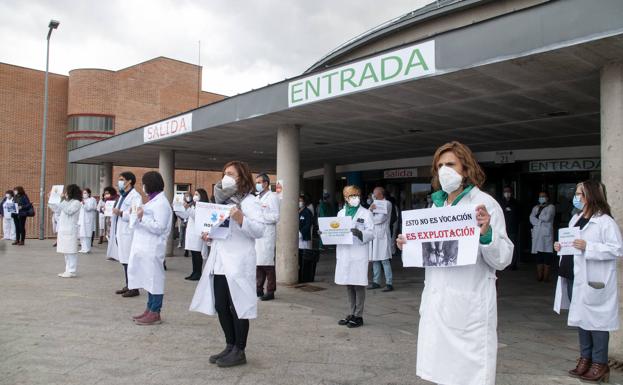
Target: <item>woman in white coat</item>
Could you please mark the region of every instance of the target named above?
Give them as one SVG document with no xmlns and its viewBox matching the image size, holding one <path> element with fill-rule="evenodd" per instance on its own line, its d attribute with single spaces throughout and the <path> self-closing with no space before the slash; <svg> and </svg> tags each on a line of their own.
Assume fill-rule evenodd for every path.
<svg viewBox="0 0 623 385">
<path fill-rule="evenodd" d="M 170 203 L 164 193 L 164 182 L 161 174 L 155 171 L 149 171 L 142 176 L 143 190 L 149 200 L 145 205 L 137 209 L 128 267 L 128 288 L 132 290 L 145 289 L 148 293 L 148 299 L 145 311 L 141 315 L 132 317 L 136 325 L 153 325 L 162 323 L 160 314 L 163 302 L 165 279 L 164 263 L 167 241 L 172 225 L 172 211 Z"/>
<path fill-rule="evenodd" d="M 246 363 L 245 351 L 249 329 L 249 320 L 257 317 L 255 240 L 262 237 L 264 233 L 264 225 L 261 220 L 261 208 L 252 193 L 254 189 L 253 178 L 246 163 L 233 161 L 226 164 L 223 170 L 223 179 L 214 188 L 215 203 L 232 205 L 229 221 L 229 234 L 226 239 L 216 239 L 210 240 L 208 234 L 204 234 L 204 240 L 211 242 L 210 254 L 191 303 L 190 310 L 212 315 L 218 314 L 219 321 L 225 335 L 226 347 L 222 352 L 209 357 L 209 362 L 222 367 L 230 367 Z"/>
<path fill-rule="evenodd" d="M 495 385 L 497 352 L 497 325 L 496 270 L 503 270 L 512 260 L 513 245 L 507 236 L 503 211 L 495 199 L 479 189 L 485 179 L 485 175 L 468 147 L 458 142 L 451 142 L 440 146 L 434 155 L 432 169 L 432 186 L 436 191 L 432 196 L 435 207 L 440 207 L 456 205 L 476 205 L 476 218 L 481 231 L 476 263 L 472 265 L 448 267 L 425 267 L 425 286 L 421 298 L 417 353 L 417 375 L 426 380 L 446 385 Z M 400 249 L 405 244 L 405 237 L 401 233 L 397 242 Z"/>
<path fill-rule="evenodd" d="M 85 188 L 82 193 L 82 203 L 79 216 L 79 235 L 81 248 L 78 253 L 90 253 L 92 244 L 93 236 L 95 229 L 95 222 L 97 210 L 97 200 L 91 196 L 91 191 L 89 188 Z"/>
<path fill-rule="evenodd" d="M 207 253 L 208 246 L 202 239 L 195 227 L 195 206 L 197 202 L 209 202 L 209 197 L 207 192 L 203 188 L 199 188 L 194 193 L 190 203 L 185 200 L 184 205 L 185 211 L 176 213 L 180 218 L 187 221 L 185 228 L 184 244 L 185 250 L 191 252 L 192 262 L 192 273 L 184 279 L 196 282 L 202 277 L 203 255 Z"/>
<path fill-rule="evenodd" d="M 352 222 L 353 245 L 336 245 L 336 258 L 335 283 L 339 285 L 346 285 L 349 308 L 349 315 L 339 321 L 338 325 L 345 325 L 350 328 L 363 326 L 363 314 L 368 276 L 369 244 L 374 238 L 374 226 L 372 213 L 360 205 L 361 191 L 357 186 L 350 185 L 343 188 L 343 194 L 346 204 L 338 213 L 338 217 L 351 216 Z"/>
<path fill-rule="evenodd" d="M 65 199 L 58 204 L 50 204 L 50 208 L 56 213 L 60 214 L 57 226 L 57 252 L 65 255 L 65 271 L 57 276 L 64 278 L 72 278 L 76 276 L 77 270 L 78 234 L 78 219 L 80 214 L 82 195 L 81 189 L 76 184 L 72 184 L 66 187 Z"/>
<path fill-rule="evenodd" d="M 109 244 L 108 255 L 119 260 L 123 267 L 125 278 L 125 286 L 115 292 L 123 297 L 132 297 L 140 295 L 139 289 L 128 289 L 128 275 L 127 271 L 133 236 L 133 228 L 130 224 L 131 214 L 131 209 L 140 207 L 142 204 L 142 198 L 139 192 L 135 190 L 136 176 L 131 172 L 122 172 L 118 179 L 118 188 L 121 195 L 115 206 L 111 220 L 111 241 Z M 113 244 L 113 249 L 109 248 L 111 243 Z"/>
<path fill-rule="evenodd" d="M 537 281 L 549 282 L 550 276 L 550 270 L 553 260 L 553 250 L 554 234 L 553 223 L 555 218 L 556 210 L 554 205 L 549 202 L 549 193 L 546 191 L 540 191 L 538 200 L 539 204 L 534 207 L 530 215 L 530 222 L 533 227 L 531 231 L 532 239 L 532 254 L 536 255 L 537 267 Z"/>
<path fill-rule="evenodd" d="M 12 190 L 7 190 L 4 198 L 0 204 L 0 217 L 2 217 L 2 223 L 3 239 L 15 241 L 16 239 L 15 223 L 11 215 L 15 209 L 15 205 L 13 199 L 14 194 Z"/>
<path fill-rule="evenodd" d="M 393 209 L 391 202 L 387 201 L 384 196 L 385 190 L 381 187 L 376 187 L 373 192 L 373 199 L 379 201 L 385 201 L 387 207 L 386 212 L 380 212 L 373 202 L 369 208 L 373 215 L 375 237 L 372 243 L 372 251 L 370 257 L 372 263 L 373 275 L 373 283 L 367 289 L 377 289 L 381 287 L 381 270 L 384 270 L 386 287 L 383 291 L 386 292 L 393 291 L 393 277 L 391 263 L 391 245 L 392 241 L 391 236 L 390 223 L 391 213 Z"/>
<path fill-rule="evenodd" d="M 568 325 L 578 327 L 580 348 L 580 358 L 575 369 L 569 371 L 570 375 L 586 381 L 609 381 L 608 352 L 609 332 L 619 329 L 618 307 L 617 261 L 623 254 L 623 243 L 620 230 L 611 215 L 603 184 L 590 179 L 577 185 L 573 203 L 576 208 L 582 211 L 574 216 L 569 223 L 569 227 L 580 227 L 580 238 L 573 241 L 573 246 L 580 252 L 573 256 L 573 281 L 571 301 L 569 306 L 565 279 L 559 277 L 556 292 L 554 309 L 559 313 L 561 308 L 569 308 Z M 560 251 L 560 242 L 554 244 L 555 251 Z"/>
</svg>

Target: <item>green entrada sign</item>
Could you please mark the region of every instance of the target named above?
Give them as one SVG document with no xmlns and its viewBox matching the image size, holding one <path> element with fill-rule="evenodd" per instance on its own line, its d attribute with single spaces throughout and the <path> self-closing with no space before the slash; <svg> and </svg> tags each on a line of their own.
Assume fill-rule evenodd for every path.
<svg viewBox="0 0 623 385">
<path fill-rule="evenodd" d="M 301 105 L 340 95 L 361 91 L 380 86 L 412 79 L 436 73 L 435 62 L 435 42 L 432 40 L 427 42 L 411 46 L 332 69 L 290 82 L 288 86 L 288 103 L 289 107 Z"/>
</svg>

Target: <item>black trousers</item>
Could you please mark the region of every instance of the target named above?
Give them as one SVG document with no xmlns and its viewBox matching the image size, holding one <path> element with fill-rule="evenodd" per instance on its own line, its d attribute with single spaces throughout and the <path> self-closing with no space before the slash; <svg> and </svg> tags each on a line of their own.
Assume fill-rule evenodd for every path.
<svg viewBox="0 0 623 385">
<path fill-rule="evenodd" d="M 19 216 L 15 214 L 11 214 L 15 225 L 16 231 L 16 241 L 21 241 L 21 242 L 25 241 L 25 234 L 26 236 L 25 227 L 27 217 L 25 216 Z"/>
<path fill-rule="evenodd" d="M 236 346 L 242 350 L 244 350 L 246 346 L 249 329 L 249 319 L 239 319 L 236 312 L 231 296 L 225 275 L 214 275 L 214 287 L 215 306 L 221 326 L 223 330 L 227 344 Z"/>
<path fill-rule="evenodd" d="M 191 251 L 192 259 L 192 275 L 195 276 L 201 277 L 202 273 L 203 259 L 202 255 L 200 251 Z"/>
</svg>

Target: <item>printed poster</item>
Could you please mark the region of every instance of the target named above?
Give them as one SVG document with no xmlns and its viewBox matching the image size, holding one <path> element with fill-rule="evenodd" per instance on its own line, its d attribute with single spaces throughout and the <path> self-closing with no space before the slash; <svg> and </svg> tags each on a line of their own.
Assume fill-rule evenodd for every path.
<svg viewBox="0 0 623 385">
<path fill-rule="evenodd" d="M 558 241 L 561 246 L 561 250 L 557 253 L 559 256 L 564 255 L 581 255 L 581 251 L 573 246 L 573 240 L 580 239 L 580 227 L 570 227 L 568 228 L 560 228 L 558 231 Z"/>
<path fill-rule="evenodd" d="M 112 200 L 108 200 L 110 201 L 106 201 L 104 207 L 104 216 L 107 217 L 112 217 L 113 215 L 113 211 L 116 201 Z"/>
<path fill-rule="evenodd" d="M 318 220 L 319 229 L 321 232 L 321 239 L 324 245 L 353 245 L 353 235 L 351 231 L 352 223 L 352 218 L 348 215 L 343 217 L 319 217 Z"/>
<path fill-rule="evenodd" d="M 172 205 L 174 213 L 175 212 L 180 212 L 185 211 L 184 204 L 184 194 L 183 192 L 181 193 L 176 193 L 173 199 Z"/>
<path fill-rule="evenodd" d="M 48 204 L 57 204 L 57 205 L 61 203 L 63 191 L 64 189 L 64 185 L 53 185 L 50 194 L 48 202 Z"/>
<path fill-rule="evenodd" d="M 236 205 L 226 205 L 203 202 L 196 202 L 195 215 L 195 232 L 200 236 L 204 233 L 208 233 L 211 239 L 226 239 L 229 234 L 229 218 L 231 209 Z"/>
</svg>

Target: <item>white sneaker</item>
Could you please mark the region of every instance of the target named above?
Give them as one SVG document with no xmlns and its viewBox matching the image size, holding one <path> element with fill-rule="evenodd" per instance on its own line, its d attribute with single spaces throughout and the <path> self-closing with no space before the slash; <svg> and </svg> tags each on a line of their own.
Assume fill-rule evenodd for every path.
<svg viewBox="0 0 623 385">
<path fill-rule="evenodd" d="M 75 275 L 77 274 L 68 272 L 64 272 L 57 275 L 60 277 L 65 278 L 73 278 L 77 276 Z"/>
<path fill-rule="evenodd" d="M 79 250 L 78 253 L 87 253 L 87 251 L 81 250 Z"/>
</svg>

